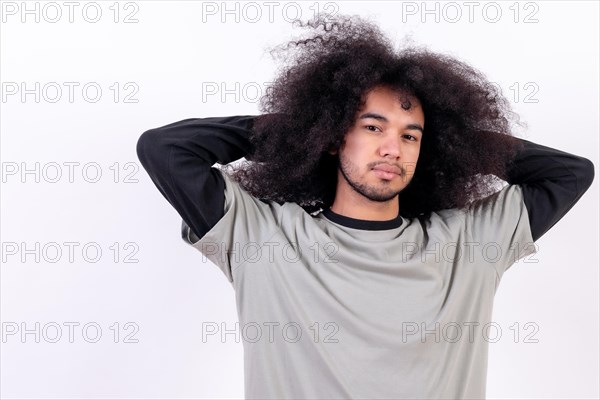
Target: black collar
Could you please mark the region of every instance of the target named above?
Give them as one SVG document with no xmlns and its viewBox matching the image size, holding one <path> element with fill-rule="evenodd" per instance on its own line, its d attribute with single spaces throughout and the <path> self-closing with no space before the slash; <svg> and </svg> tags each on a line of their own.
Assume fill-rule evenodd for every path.
<svg viewBox="0 0 600 400">
<path fill-rule="evenodd" d="M 336 223 L 350 228 L 366 230 L 384 230 L 397 228 L 401 226 L 403 222 L 403 219 L 400 214 L 395 218 L 390 220 L 380 221 L 357 219 L 341 215 L 334 212 L 329 208 L 321 212 L 328 219 Z"/>
</svg>

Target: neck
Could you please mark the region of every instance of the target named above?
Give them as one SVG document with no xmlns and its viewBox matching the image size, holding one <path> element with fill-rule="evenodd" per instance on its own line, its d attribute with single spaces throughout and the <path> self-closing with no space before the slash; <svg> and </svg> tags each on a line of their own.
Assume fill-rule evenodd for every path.
<svg viewBox="0 0 600 400">
<path fill-rule="evenodd" d="M 363 198 L 361 199 L 350 199 L 346 201 L 340 201 L 337 196 L 330 208 L 334 213 L 351 218 L 372 221 L 386 221 L 395 219 L 399 214 L 399 203 L 398 196 L 396 196 L 391 200 L 383 202 L 377 202 Z"/>
</svg>

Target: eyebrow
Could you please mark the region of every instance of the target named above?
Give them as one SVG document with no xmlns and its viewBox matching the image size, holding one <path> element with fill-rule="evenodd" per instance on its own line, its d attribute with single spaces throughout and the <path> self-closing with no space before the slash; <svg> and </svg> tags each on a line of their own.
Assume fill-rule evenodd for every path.
<svg viewBox="0 0 600 400">
<path fill-rule="evenodd" d="M 371 118 L 387 123 L 390 121 L 384 116 L 376 113 L 371 112 L 367 112 L 359 116 L 359 119 L 366 119 Z M 423 127 L 419 124 L 408 124 L 407 126 L 406 124 L 406 129 L 413 130 L 419 130 L 422 134 L 423 132 Z"/>
</svg>

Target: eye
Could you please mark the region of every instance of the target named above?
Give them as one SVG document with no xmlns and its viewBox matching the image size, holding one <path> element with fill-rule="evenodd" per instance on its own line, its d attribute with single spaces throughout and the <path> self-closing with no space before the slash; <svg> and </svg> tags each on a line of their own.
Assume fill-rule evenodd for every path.
<svg viewBox="0 0 600 400">
<path fill-rule="evenodd" d="M 417 141 L 417 138 L 415 136 L 408 134 L 407 134 L 403 136 L 408 137 L 413 138 L 409 140 L 413 141 Z"/>
<path fill-rule="evenodd" d="M 364 127 L 367 128 L 369 130 L 368 128 L 373 128 L 380 129 L 376 126 L 372 125 L 368 125 Z"/>
</svg>

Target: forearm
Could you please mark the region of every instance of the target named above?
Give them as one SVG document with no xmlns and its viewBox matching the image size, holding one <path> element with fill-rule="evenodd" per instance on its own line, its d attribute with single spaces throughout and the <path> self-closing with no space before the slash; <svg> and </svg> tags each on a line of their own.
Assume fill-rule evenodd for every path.
<svg viewBox="0 0 600 400">
<path fill-rule="evenodd" d="M 178 212 L 184 221 L 199 238 L 212 228 L 224 214 L 224 182 L 220 172 L 211 167 L 215 162 L 224 165 L 244 157 L 249 158 L 254 149 L 249 140 L 255 116 L 229 116 L 225 117 L 190 118 L 144 132 L 138 140 L 136 149 L 139 160 L 160 192 Z"/>
<path fill-rule="evenodd" d="M 528 211 L 533 240 L 536 241 L 565 215 L 588 189 L 594 179 L 594 167 L 590 160 L 583 157 L 545 146 L 523 139 L 517 139 L 523 142 L 524 147 L 509 164 L 506 181 L 510 184 L 518 184 L 523 188 L 524 202 Z"/>
</svg>

